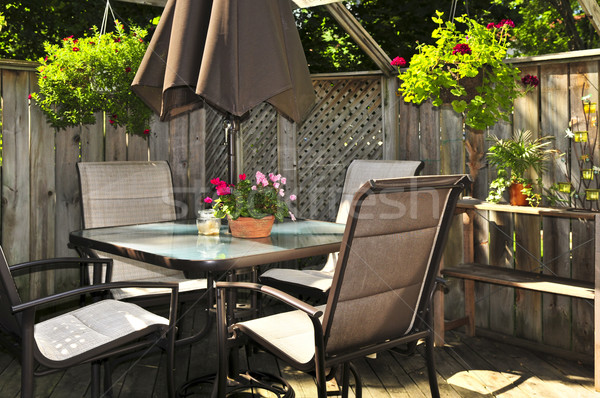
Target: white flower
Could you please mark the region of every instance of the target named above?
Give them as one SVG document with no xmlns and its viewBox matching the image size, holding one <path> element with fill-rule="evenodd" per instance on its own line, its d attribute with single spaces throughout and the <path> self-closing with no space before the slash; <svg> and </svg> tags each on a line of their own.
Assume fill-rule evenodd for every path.
<svg viewBox="0 0 600 398">
<path fill-rule="evenodd" d="M 573 138 L 574 136 L 574 135 L 571 129 L 569 128 L 568 127 L 565 131 L 566 135 L 566 138 Z"/>
</svg>

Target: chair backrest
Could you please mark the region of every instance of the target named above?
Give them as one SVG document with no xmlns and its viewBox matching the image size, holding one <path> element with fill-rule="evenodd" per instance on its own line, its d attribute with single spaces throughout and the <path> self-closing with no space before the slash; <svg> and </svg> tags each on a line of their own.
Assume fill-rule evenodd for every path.
<svg viewBox="0 0 600 398">
<path fill-rule="evenodd" d="M 422 161 L 395 160 L 353 160 L 347 170 L 337 215 L 336 220 L 337 223 L 345 223 L 348 217 L 351 202 L 356 191 L 366 182 L 373 179 L 393 178 L 413 176 L 418 175 L 423 168 L 424 165 Z M 334 272 L 338 257 L 337 252 L 329 255 L 326 263 L 322 271 L 332 273 Z"/>
<path fill-rule="evenodd" d="M 0 329 L 4 332 L 16 336 L 21 336 L 21 330 L 19 320 L 12 312 L 11 307 L 22 302 L 10 270 L 2 248 L 0 246 Z"/>
<path fill-rule="evenodd" d="M 325 346 L 326 355 L 336 355 L 402 337 L 416 327 L 422 327 L 424 312 L 428 303 L 438 270 L 443 246 L 458 197 L 469 180 L 466 175 L 452 176 L 430 176 L 377 180 L 364 184 L 357 192 L 352 202 L 338 261 L 324 316 Z"/>
<path fill-rule="evenodd" d="M 79 174 L 83 222 L 83 228 L 92 228 L 156 222 L 174 220 L 176 216 L 171 171 L 168 163 L 164 161 L 121 161 L 119 162 L 83 162 L 77 164 Z M 174 275 L 184 275 L 181 271 L 168 269 L 120 257 L 114 256 L 112 281 L 151 279 Z M 104 253 L 96 252 L 99 257 L 108 256 Z"/>
<path fill-rule="evenodd" d="M 83 162 L 77 164 L 79 175 L 84 228 L 91 228 L 174 220 L 176 217 L 171 172 L 168 163 L 163 161 L 146 162 L 142 161 L 128 161 L 126 162 Z"/>
</svg>

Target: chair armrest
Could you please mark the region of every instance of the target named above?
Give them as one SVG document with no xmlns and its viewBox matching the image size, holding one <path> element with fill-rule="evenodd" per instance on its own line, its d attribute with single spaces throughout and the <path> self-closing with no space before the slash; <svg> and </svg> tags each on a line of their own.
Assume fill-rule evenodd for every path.
<svg viewBox="0 0 600 398">
<path fill-rule="evenodd" d="M 268 286 L 260 284 L 247 282 L 216 282 L 216 289 L 227 289 L 231 288 L 238 289 L 244 289 L 256 291 L 268 295 L 285 303 L 294 308 L 302 311 L 312 318 L 320 318 L 324 312 L 316 308 L 278 289 Z"/>
<path fill-rule="evenodd" d="M 176 307 L 178 301 L 179 285 L 177 282 L 154 282 L 132 281 L 126 281 L 124 282 L 116 282 L 85 286 L 68 291 L 58 293 L 53 295 L 32 300 L 24 303 L 18 304 L 12 307 L 13 313 L 19 312 L 51 303 L 71 297 L 91 293 L 114 289 L 130 287 L 149 288 L 169 288 L 172 290 L 171 297 Z"/>
<path fill-rule="evenodd" d="M 11 272 L 39 266 L 44 266 L 53 265 L 57 266 L 63 264 L 75 264 L 79 263 L 80 265 L 95 264 L 107 264 L 112 263 L 113 260 L 109 258 L 89 258 L 69 257 L 64 258 L 54 258 L 21 263 L 10 266 L 9 268 Z"/>
</svg>

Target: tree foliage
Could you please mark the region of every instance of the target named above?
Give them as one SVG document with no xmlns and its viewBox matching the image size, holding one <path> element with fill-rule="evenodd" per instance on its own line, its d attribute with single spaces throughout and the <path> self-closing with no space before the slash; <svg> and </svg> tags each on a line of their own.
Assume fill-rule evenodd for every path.
<svg viewBox="0 0 600 398">
<path fill-rule="evenodd" d="M 92 26 L 100 26 L 106 2 L 99 0 L 22 0 L 0 4 L 0 13 L 5 17 L 5 26 L 0 31 L 0 58 L 5 58 L 27 60 L 37 60 L 44 55 L 44 43 L 57 44 L 65 37 L 71 36 L 80 37 L 87 33 Z M 145 27 L 149 25 L 149 21 L 161 13 L 162 8 L 114 1 L 111 4 L 117 18 L 127 25 L 132 24 Z"/>
<path fill-rule="evenodd" d="M 530 55 L 599 47 L 600 40 L 576 0 L 464 0 L 457 3 L 456 16 L 466 14 L 482 23 L 504 19 L 512 19 L 518 25 L 512 43 L 518 55 Z M 37 60 L 44 55 L 44 43 L 57 44 L 63 38 L 72 35 L 80 37 L 93 25 L 100 25 L 105 5 L 103 0 L 23 0 L 0 5 L 0 13 L 6 18 L 6 24 L 0 32 L 0 58 Z M 448 0 L 415 1 L 411 0 L 352 0 L 343 2 L 390 57 L 401 56 L 408 60 L 416 51 L 417 43 L 431 43 L 430 34 L 436 26 L 432 19 L 437 9 L 451 15 L 452 2 Z M 324 6 L 295 11 L 297 22 L 311 72 L 354 71 L 373 70 L 377 68 L 342 28 L 331 17 Z M 113 0 L 112 5 L 119 20 L 125 23 L 145 27 L 151 19 L 161 14 L 162 8 L 121 2 Z"/>
<path fill-rule="evenodd" d="M 494 0 L 493 4 L 501 4 L 518 13 L 518 19 L 513 46 L 516 50 L 516 55 L 538 55 L 558 52 L 580 50 L 600 47 L 600 39 L 590 22 L 589 18 L 584 13 L 577 0 Z"/>
</svg>

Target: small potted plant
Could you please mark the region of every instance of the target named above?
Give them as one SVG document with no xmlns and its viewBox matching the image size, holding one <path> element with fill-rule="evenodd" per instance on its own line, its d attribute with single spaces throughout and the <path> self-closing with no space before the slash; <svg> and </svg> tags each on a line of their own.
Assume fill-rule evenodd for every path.
<svg viewBox="0 0 600 398">
<path fill-rule="evenodd" d="M 133 26 L 128 33 L 120 22 L 115 21 L 115 32 L 101 34 L 96 27 L 91 29 L 91 34 L 80 38 L 66 37 L 61 44 L 44 44 L 47 56 L 40 60 L 38 84 L 39 90 L 31 95 L 46 116 L 51 125 L 59 129 L 74 126 L 96 123 L 96 113 L 104 111 L 109 118 L 109 122 L 113 127 L 124 126 L 128 134 L 135 134 L 146 137 L 149 133 L 149 125 L 152 112 L 132 91 L 130 86 L 148 45 L 144 39 L 147 31 Z"/>
<path fill-rule="evenodd" d="M 496 203 L 502 199 L 504 191 L 508 188 L 510 193 L 510 205 L 524 205 L 528 203 L 532 206 L 538 205 L 541 199 L 541 195 L 534 192 L 534 181 L 526 174 L 532 170 L 537 174 L 536 183 L 541 186 L 542 182 L 542 174 L 546 169 L 546 163 L 552 150 L 547 148 L 550 144 L 549 140 L 554 138 L 550 136 L 535 138 L 530 130 L 519 130 L 513 134 L 512 139 L 501 139 L 490 133 L 490 139 L 493 143 L 487 154 L 487 159 L 490 166 L 494 166 L 497 170 L 497 176 L 490 184 L 490 191 L 487 200 Z"/>
<path fill-rule="evenodd" d="M 288 216 L 295 220 L 294 216 L 290 211 L 285 200 L 285 190 L 286 178 L 269 172 L 268 176 L 257 170 L 255 177 L 255 182 L 251 182 L 244 173 L 239 175 L 239 181 L 237 185 L 230 184 L 217 178 L 210 181 L 215 187 L 218 198 L 213 201 L 209 198 L 204 199 L 205 203 L 213 203 L 216 217 L 223 218 L 227 216 L 232 235 L 236 237 L 249 238 L 259 238 L 269 236 L 275 219 L 281 222 L 284 218 Z M 290 202 L 296 200 L 296 195 L 289 195 Z"/>
<path fill-rule="evenodd" d="M 432 18 L 439 26 L 431 33 L 436 44 L 421 44 L 417 47 L 418 53 L 413 56 L 407 69 L 398 76 L 402 82 L 399 90 L 403 95 L 405 101 L 420 104 L 425 101 L 431 99 L 434 106 L 440 106 L 444 103 L 450 103 L 455 111 L 463 114 L 465 124 L 477 130 L 481 130 L 493 125 L 500 119 L 507 120 L 512 111 L 514 99 L 525 92 L 519 82 L 519 70 L 511 65 L 504 62 L 507 54 L 509 31 L 515 24 L 510 20 L 505 20 L 485 26 L 466 16 L 457 17 L 454 21 L 442 21 L 443 12 L 436 11 L 436 16 Z M 531 77 L 522 81 L 526 88 L 537 85 L 537 78 Z M 401 67 L 407 63 L 403 58 L 397 57 L 391 63 L 396 66 Z M 466 27 L 462 31 L 458 25 Z"/>
</svg>

